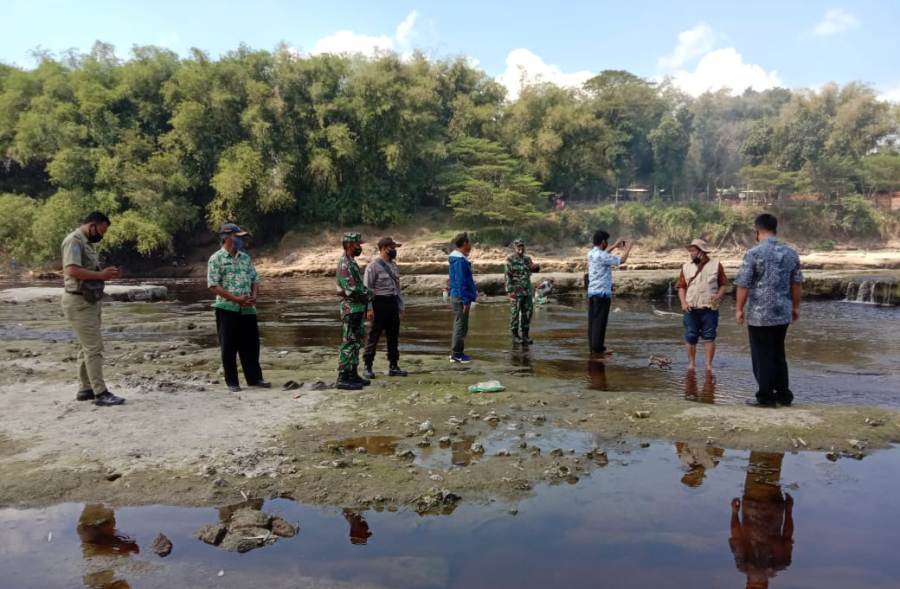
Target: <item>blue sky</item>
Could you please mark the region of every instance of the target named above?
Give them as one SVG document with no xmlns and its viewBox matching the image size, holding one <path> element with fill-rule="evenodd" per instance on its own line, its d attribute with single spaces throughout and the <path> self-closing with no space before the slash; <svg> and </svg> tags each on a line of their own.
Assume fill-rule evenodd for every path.
<svg viewBox="0 0 900 589">
<path fill-rule="evenodd" d="M 57 52 L 72 48 L 87 50 L 96 39 L 112 43 L 123 58 L 134 44 L 162 45 L 183 54 L 193 46 L 217 56 L 244 43 L 256 48 L 272 49 L 281 41 L 300 52 L 395 50 L 404 54 L 418 48 L 435 57 L 466 55 L 516 93 L 520 80 L 547 80 L 573 85 L 603 69 L 625 69 L 644 77 L 672 76 L 683 89 L 695 94 L 711 87 L 816 87 L 830 80 L 843 83 L 857 79 L 874 84 L 885 96 L 900 101 L 900 68 L 896 64 L 900 50 L 900 2 L 890 0 L 828 1 L 632 1 L 556 2 L 525 0 L 506 2 L 461 0 L 440 2 L 351 1 L 322 2 L 267 0 L 235 2 L 227 0 L 128 1 L 1 0 L 0 5 L 0 61 L 32 67 L 31 50 L 37 47 Z"/>
</svg>

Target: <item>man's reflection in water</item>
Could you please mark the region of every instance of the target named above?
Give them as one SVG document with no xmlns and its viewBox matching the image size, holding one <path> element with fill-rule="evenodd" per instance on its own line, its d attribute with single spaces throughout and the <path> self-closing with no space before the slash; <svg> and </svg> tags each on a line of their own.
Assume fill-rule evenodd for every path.
<svg viewBox="0 0 900 589">
<path fill-rule="evenodd" d="M 588 370 L 590 382 L 589 388 L 595 390 L 605 391 L 609 390 L 606 371 L 606 364 L 602 362 L 588 362 Z"/>
<path fill-rule="evenodd" d="M 521 373 L 533 373 L 532 361 L 530 351 L 527 347 L 523 348 L 515 348 L 515 347 L 510 350 L 510 357 L 511 365 L 520 369 Z"/>
<path fill-rule="evenodd" d="M 362 515 L 350 509 L 343 509 L 343 515 L 350 526 L 349 535 L 351 544 L 358 545 L 366 545 L 369 538 L 373 535 L 369 528 L 368 524 Z"/>
<path fill-rule="evenodd" d="M 698 388 L 697 376 L 695 371 L 690 371 L 686 374 L 685 385 L 685 398 L 688 400 L 710 404 L 715 403 L 716 383 L 714 373 L 706 370 L 702 390 Z"/>
<path fill-rule="evenodd" d="M 81 541 L 83 557 L 89 562 L 96 557 L 124 557 L 139 553 L 139 547 L 133 540 L 117 531 L 114 510 L 99 504 L 86 504 L 81 514 L 77 528 L 77 533 Z M 130 589 L 130 585 L 126 581 L 116 578 L 115 572 L 111 569 L 86 574 L 83 578 L 84 585 L 91 589 Z"/>
<path fill-rule="evenodd" d="M 694 488 L 699 487 L 702 483 L 708 469 L 711 470 L 717 466 L 724 454 L 724 449 L 706 445 L 702 446 L 691 445 L 683 442 L 676 442 L 675 447 L 679 458 L 683 464 L 689 468 L 689 471 L 682 477 L 681 482 L 685 485 Z"/>
<path fill-rule="evenodd" d="M 784 453 L 751 452 L 745 482 L 743 499 L 732 499 L 731 536 L 729 542 L 738 570 L 746 574 L 748 589 L 766 589 L 769 585 L 769 579 L 790 565 L 793 545 L 793 521 L 792 517 L 793 499 L 787 492 L 783 494 L 779 483 Z"/>
</svg>

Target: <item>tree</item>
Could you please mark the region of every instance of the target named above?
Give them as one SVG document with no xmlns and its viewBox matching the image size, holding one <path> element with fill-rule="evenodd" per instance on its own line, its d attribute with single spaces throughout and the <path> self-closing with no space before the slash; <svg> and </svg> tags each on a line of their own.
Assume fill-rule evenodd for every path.
<svg viewBox="0 0 900 589">
<path fill-rule="evenodd" d="M 868 155 L 862 159 L 863 177 L 867 188 L 866 192 L 871 195 L 879 191 L 895 191 L 900 190 L 900 153 L 889 151 Z"/>
<path fill-rule="evenodd" d="M 540 216 L 539 206 L 543 196 L 540 190 L 540 183 L 532 176 L 524 172 L 521 165 L 499 143 L 484 139 L 463 137 L 456 140 L 450 145 L 448 162 L 439 179 L 442 191 L 448 196 L 449 204 L 458 218 L 472 221 L 487 220 L 503 225 L 513 225 L 525 222 Z"/>
<path fill-rule="evenodd" d="M 654 160 L 654 183 L 658 186 L 665 187 L 674 198 L 677 188 L 681 184 L 690 141 L 687 116 L 678 117 L 675 113 L 665 115 L 658 126 L 650 133 L 649 138 L 653 150 Z"/>
</svg>

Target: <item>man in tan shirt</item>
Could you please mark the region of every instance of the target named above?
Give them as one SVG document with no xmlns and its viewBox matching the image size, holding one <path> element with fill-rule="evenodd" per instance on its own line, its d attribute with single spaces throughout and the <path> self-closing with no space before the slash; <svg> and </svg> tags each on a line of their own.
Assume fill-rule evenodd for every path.
<svg viewBox="0 0 900 589">
<path fill-rule="evenodd" d="M 716 348 L 715 343 L 719 317 L 719 305 L 725 293 L 727 278 L 721 263 L 709 257 L 711 250 L 707 242 L 701 239 L 694 239 L 687 248 L 691 260 L 683 265 L 677 284 L 678 293 L 684 315 L 685 339 L 689 363 L 688 370 L 693 372 L 696 367 L 696 349 L 700 338 L 704 340 L 706 360 L 706 370 L 711 371 Z"/>
<path fill-rule="evenodd" d="M 93 245 L 101 240 L 111 224 L 109 218 L 101 212 L 92 212 L 84 219 L 79 227 L 65 238 L 62 244 L 62 259 L 64 275 L 64 293 L 62 299 L 63 311 L 75 334 L 80 346 L 77 359 L 81 387 L 75 398 L 80 401 L 92 401 L 99 406 L 122 405 L 126 400 L 113 394 L 108 390 L 103 377 L 103 342 L 101 329 L 102 291 L 103 282 L 120 277 L 120 271 L 115 267 L 100 268 L 99 257 Z"/>
</svg>

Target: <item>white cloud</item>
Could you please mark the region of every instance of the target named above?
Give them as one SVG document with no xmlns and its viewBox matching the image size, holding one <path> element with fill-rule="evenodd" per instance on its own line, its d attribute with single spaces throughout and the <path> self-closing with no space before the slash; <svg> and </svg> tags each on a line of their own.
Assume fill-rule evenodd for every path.
<svg viewBox="0 0 900 589">
<path fill-rule="evenodd" d="M 506 70 L 496 78 L 499 83 L 507 88 L 509 100 L 515 100 L 523 87 L 548 82 L 563 87 L 579 87 L 586 81 L 596 74 L 589 71 L 563 72 L 558 66 L 544 62 L 542 58 L 527 49 L 518 48 L 509 52 L 506 59 Z"/>
<path fill-rule="evenodd" d="M 696 96 L 709 90 L 714 91 L 724 88 L 730 89 L 733 94 L 740 93 L 749 88 L 759 91 L 783 85 L 776 71 L 767 71 L 759 65 L 745 63 L 740 53 L 735 48 L 724 48 L 711 51 L 702 57 L 693 71 L 677 70 L 672 77 L 675 84 L 689 94 Z"/>
<path fill-rule="evenodd" d="M 687 93 L 696 96 L 708 91 L 715 91 L 725 88 L 730 89 L 733 94 L 742 92 L 748 87 L 760 91 L 783 84 L 776 71 L 767 71 L 761 65 L 745 63 L 743 57 L 734 47 L 716 48 L 717 42 L 721 37 L 702 21 L 692 28 L 678 34 L 678 42 L 672 52 L 660 58 L 658 62 L 660 77 L 667 76 L 671 78 L 674 84 Z"/>
<path fill-rule="evenodd" d="M 678 43 L 673 51 L 668 55 L 659 58 L 658 63 L 659 68 L 664 70 L 682 67 L 686 63 L 708 52 L 714 48 L 716 38 L 712 30 L 706 23 L 700 22 L 694 28 L 678 33 Z"/>
<path fill-rule="evenodd" d="M 880 93 L 879 98 L 880 100 L 888 102 L 900 103 L 900 85 L 896 85 L 887 89 Z"/>
<path fill-rule="evenodd" d="M 380 53 L 392 51 L 408 52 L 416 35 L 414 30 L 419 14 L 413 9 L 396 28 L 394 35 L 369 35 L 347 30 L 339 31 L 316 41 L 309 53 L 314 54 L 329 53 L 338 54 L 360 54 L 371 57 Z"/>
<path fill-rule="evenodd" d="M 813 34 L 820 36 L 830 36 L 859 26 L 861 23 L 860 19 L 848 11 L 838 8 L 827 10 L 823 18 L 813 28 Z"/>
<path fill-rule="evenodd" d="M 397 27 L 395 33 L 395 38 L 398 44 L 402 46 L 407 46 L 411 45 L 414 35 L 414 27 L 419 15 L 417 11 L 413 9 Z"/>
</svg>

